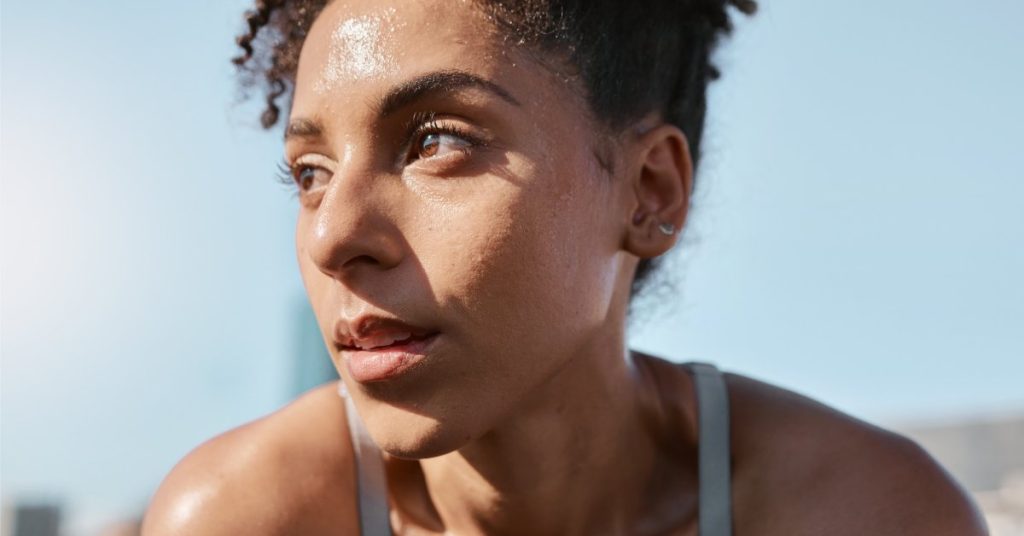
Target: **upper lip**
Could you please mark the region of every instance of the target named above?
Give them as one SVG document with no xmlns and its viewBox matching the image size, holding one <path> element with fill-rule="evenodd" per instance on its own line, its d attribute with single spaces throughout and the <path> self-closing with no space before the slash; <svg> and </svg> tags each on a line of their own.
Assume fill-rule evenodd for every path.
<svg viewBox="0 0 1024 536">
<path fill-rule="evenodd" d="M 343 348 L 358 348 L 364 350 L 391 344 L 395 341 L 404 339 L 410 336 L 419 337 L 432 334 L 433 330 L 409 324 L 396 318 L 372 315 L 362 315 L 350 320 L 341 317 L 334 325 L 333 337 L 335 344 Z"/>
</svg>

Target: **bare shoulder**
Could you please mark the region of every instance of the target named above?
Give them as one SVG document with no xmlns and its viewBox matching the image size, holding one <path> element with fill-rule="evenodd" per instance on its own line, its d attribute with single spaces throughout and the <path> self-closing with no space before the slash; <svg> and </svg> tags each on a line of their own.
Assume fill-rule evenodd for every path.
<svg viewBox="0 0 1024 536">
<path fill-rule="evenodd" d="M 355 482 L 351 445 L 348 439 L 344 403 L 330 384 L 312 390 L 279 411 L 216 437 L 199 446 L 177 464 L 158 489 L 145 516 L 142 533 L 147 536 L 198 535 L 357 534 L 358 528 L 354 498 Z"/>
<path fill-rule="evenodd" d="M 964 536 L 988 534 L 981 517 L 966 493 L 926 451 L 909 439 L 854 418 L 801 395 L 744 376 L 726 374 L 731 410 L 734 457 L 734 498 L 738 534 L 846 534 Z"/>
</svg>

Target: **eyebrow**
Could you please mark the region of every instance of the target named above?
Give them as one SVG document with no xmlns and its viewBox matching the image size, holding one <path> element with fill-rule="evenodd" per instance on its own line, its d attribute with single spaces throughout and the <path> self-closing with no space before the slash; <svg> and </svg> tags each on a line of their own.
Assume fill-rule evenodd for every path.
<svg viewBox="0 0 1024 536">
<path fill-rule="evenodd" d="M 293 138 L 315 138 L 322 137 L 324 129 L 320 122 L 316 120 L 303 118 L 292 119 L 285 130 L 284 137 L 286 141 Z"/>
<path fill-rule="evenodd" d="M 445 70 L 431 72 L 402 83 L 391 90 L 379 102 L 378 107 L 381 117 L 385 117 L 408 105 L 424 97 L 434 93 L 454 91 L 467 88 L 474 88 L 486 91 L 517 107 L 522 105 L 506 89 L 491 81 L 465 71 L 453 70 Z"/>
<path fill-rule="evenodd" d="M 517 107 L 521 106 L 520 102 L 501 86 L 491 81 L 468 72 L 456 70 L 444 70 L 427 73 L 397 85 L 378 101 L 376 108 L 382 118 L 391 115 L 416 101 L 432 94 L 450 92 L 468 88 L 474 88 L 486 91 Z M 323 136 L 324 130 L 323 124 L 314 119 L 298 118 L 289 122 L 284 135 L 285 141 L 294 138 L 317 138 Z"/>
</svg>

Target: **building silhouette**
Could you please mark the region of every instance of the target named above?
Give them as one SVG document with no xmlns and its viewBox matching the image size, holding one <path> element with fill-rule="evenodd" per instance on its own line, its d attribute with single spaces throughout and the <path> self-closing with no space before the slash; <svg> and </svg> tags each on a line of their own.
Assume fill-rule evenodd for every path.
<svg viewBox="0 0 1024 536">
<path fill-rule="evenodd" d="M 49 503 L 25 503 L 15 503 L 4 508 L 2 530 L 3 536 L 60 536 L 62 517 L 60 505 Z"/>
<path fill-rule="evenodd" d="M 974 497 L 989 525 L 991 536 L 1024 536 L 1024 415 L 1015 417 L 982 419 L 947 424 L 904 428 L 902 432 L 915 440 L 933 455 Z"/>
</svg>

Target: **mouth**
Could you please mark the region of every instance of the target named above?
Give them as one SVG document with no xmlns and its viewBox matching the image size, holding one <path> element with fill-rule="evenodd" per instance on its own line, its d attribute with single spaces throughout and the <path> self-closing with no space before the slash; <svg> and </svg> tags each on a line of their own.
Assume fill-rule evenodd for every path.
<svg viewBox="0 0 1024 536">
<path fill-rule="evenodd" d="M 410 344 L 414 342 L 423 340 L 437 333 L 414 333 L 410 331 L 402 332 L 398 331 L 377 333 L 365 338 L 356 340 L 351 340 L 346 344 L 342 344 L 342 349 L 369 351 L 401 347 Z"/>
<path fill-rule="evenodd" d="M 371 338 L 363 339 L 341 346 L 341 355 L 353 380 L 362 383 L 380 382 L 396 378 L 406 373 L 425 360 L 429 352 L 439 337 L 439 331 L 420 335 L 409 333 L 398 333 L 386 334 Z"/>
</svg>

